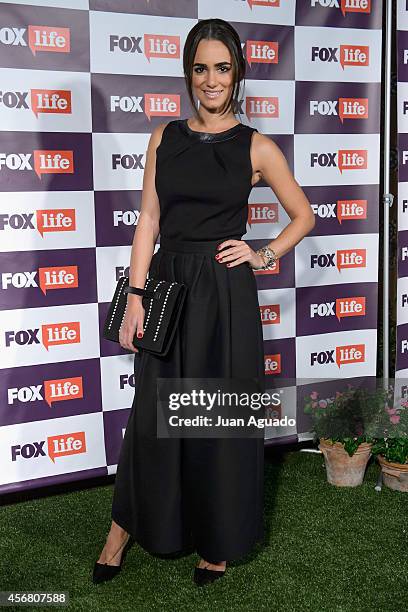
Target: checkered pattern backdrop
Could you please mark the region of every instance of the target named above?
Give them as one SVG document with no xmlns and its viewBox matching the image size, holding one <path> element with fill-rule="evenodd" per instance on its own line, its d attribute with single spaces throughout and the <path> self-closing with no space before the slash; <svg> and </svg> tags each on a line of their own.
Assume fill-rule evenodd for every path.
<svg viewBox="0 0 408 612">
<path fill-rule="evenodd" d="M 282 389 L 282 402 L 273 415 L 296 420 L 294 425 L 266 429 L 266 441 L 278 443 L 310 437 L 310 425 L 303 413 L 304 393 L 319 387 L 324 397 L 325 383 L 312 384 L 312 380 L 339 380 L 339 384 L 376 375 L 382 2 L 373 0 L 65 0 L 0 2 L 0 236 L 1 299 L 0 306 L 0 492 L 8 491 L 114 472 L 137 381 L 133 373 L 133 355 L 102 338 L 101 330 L 118 278 L 127 272 L 133 235 L 139 216 L 146 146 L 156 123 L 191 116 L 182 73 L 182 49 L 188 31 L 200 19 L 218 17 L 230 21 L 240 35 L 247 64 L 246 89 L 239 108 L 241 120 L 274 139 L 313 206 L 317 221 L 314 230 L 278 262 L 275 270 L 255 272 L 264 334 L 265 370 L 270 389 Z M 271 188 L 262 181 L 250 192 L 246 240 L 257 249 L 279 233 L 290 220 Z M 294 385 L 295 376 L 304 384 Z"/>
<path fill-rule="evenodd" d="M 398 146 L 399 157 L 398 172 L 398 267 L 397 294 L 397 319 L 396 342 L 396 363 L 395 380 L 397 397 L 406 395 L 406 380 L 408 376 L 408 170 L 408 118 L 408 2 L 404 0 L 398 0 L 397 5 L 397 103 L 398 107 L 397 114 Z"/>
</svg>

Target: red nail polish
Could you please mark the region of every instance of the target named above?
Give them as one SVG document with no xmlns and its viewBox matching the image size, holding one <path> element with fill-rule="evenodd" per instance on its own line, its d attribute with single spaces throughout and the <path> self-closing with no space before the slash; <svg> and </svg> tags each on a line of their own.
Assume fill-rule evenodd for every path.
<svg viewBox="0 0 408 612">
<path fill-rule="evenodd" d="M 215 259 L 217 259 L 221 256 L 218 254 L 216 256 L 215 254 Z"/>
<path fill-rule="evenodd" d="M 143 334 L 142 333 L 138 333 L 137 336 L 138 338 L 142 338 L 143 336 Z"/>
</svg>

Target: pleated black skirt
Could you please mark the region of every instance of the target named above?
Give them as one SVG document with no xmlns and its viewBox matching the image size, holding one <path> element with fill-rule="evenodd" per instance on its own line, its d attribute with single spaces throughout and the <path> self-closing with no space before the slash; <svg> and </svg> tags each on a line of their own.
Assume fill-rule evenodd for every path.
<svg viewBox="0 0 408 612">
<path fill-rule="evenodd" d="M 247 262 L 230 268 L 214 259 L 219 241 L 176 241 L 161 237 L 160 249 L 153 256 L 149 272 L 150 277 L 186 283 L 188 292 L 181 320 L 169 353 L 164 357 L 157 357 L 142 351 L 137 372 L 135 395 L 119 457 L 112 506 L 112 519 L 134 537 L 139 544 L 150 553 L 165 554 L 194 549 L 205 560 L 233 560 L 246 556 L 257 541 L 263 540 L 264 438 L 157 438 L 157 378 L 207 377 L 212 378 L 257 378 L 261 390 L 265 390 L 262 328 L 255 276 Z"/>
</svg>

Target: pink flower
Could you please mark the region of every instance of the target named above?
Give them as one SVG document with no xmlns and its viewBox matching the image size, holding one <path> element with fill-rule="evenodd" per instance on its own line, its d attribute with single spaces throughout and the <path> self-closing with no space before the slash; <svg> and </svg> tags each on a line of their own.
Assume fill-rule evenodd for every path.
<svg viewBox="0 0 408 612">
<path fill-rule="evenodd" d="M 317 391 L 313 391 L 310 395 L 311 399 L 316 400 L 318 396 L 318 395 Z"/>
<path fill-rule="evenodd" d="M 338 391 L 336 391 L 336 398 L 341 396 L 344 394 Z"/>
<path fill-rule="evenodd" d="M 326 408 L 327 406 L 327 401 L 325 400 L 320 400 L 318 404 L 320 408 Z"/>
<path fill-rule="evenodd" d="M 389 415 L 396 415 L 397 411 L 396 408 L 391 408 L 387 407 L 386 410 Z"/>
<path fill-rule="evenodd" d="M 400 419 L 400 416 L 398 415 L 394 415 L 390 417 L 390 422 L 395 425 L 399 423 Z"/>
<path fill-rule="evenodd" d="M 401 406 L 406 407 L 408 407 L 408 400 L 405 400 L 401 402 Z"/>
</svg>

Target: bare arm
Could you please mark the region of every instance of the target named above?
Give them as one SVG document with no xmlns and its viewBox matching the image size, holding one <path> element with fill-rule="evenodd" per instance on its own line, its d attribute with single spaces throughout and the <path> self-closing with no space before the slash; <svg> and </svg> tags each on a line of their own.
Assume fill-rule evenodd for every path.
<svg viewBox="0 0 408 612">
<path fill-rule="evenodd" d="M 160 143 L 163 130 L 166 125 L 163 123 L 156 127 L 152 133 L 149 142 L 146 155 L 146 161 L 143 179 L 141 206 L 140 214 L 134 235 L 131 254 L 129 276 L 129 285 L 137 287 L 144 288 L 147 275 L 159 231 L 160 207 L 155 185 L 156 148 Z M 136 294 L 128 294 L 133 297 Z"/>
<path fill-rule="evenodd" d="M 254 132 L 251 150 L 251 158 L 253 166 L 273 190 L 291 220 L 278 236 L 268 244 L 275 252 L 279 258 L 288 252 L 306 236 L 313 228 L 315 224 L 315 216 L 309 202 L 302 189 L 296 181 L 280 148 L 267 136 Z"/>
<path fill-rule="evenodd" d="M 315 217 L 309 201 L 290 170 L 285 157 L 279 147 L 265 135 L 254 131 L 250 152 L 252 166 L 256 173 L 267 182 L 274 192 L 292 221 L 285 227 L 277 237 L 265 245 L 274 250 L 278 258 L 288 252 L 310 232 L 315 224 Z M 239 265 L 247 261 L 253 269 L 258 269 L 265 264 L 265 258 L 250 247 L 247 242 L 230 239 L 221 243 L 219 247 L 223 252 L 217 256 L 217 261 L 228 266 L 234 266 Z"/>
<path fill-rule="evenodd" d="M 147 275 L 150 265 L 159 231 L 160 208 L 155 186 L 156 151 L 161 141 L 163 130 L 167 124 L 161 123 L 153 131 L 150 138 L 146 154 L 146 161 L 143 179 L 141 206 L 140 214 L 134 235 L 131 252 L 129 275 L 129 285 L 135 287 L 144 288 Z M 142 296 L 134 294 L 127 294 L 127 307 L 124 321 L 120 330 L 119 339 L 121 346 L 133 352 L 138 352 L 132 342 L 136 330 L 138 335 L 143 334 L 144 310 L 142 303 Z"/>
</svg>

